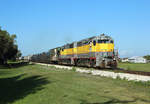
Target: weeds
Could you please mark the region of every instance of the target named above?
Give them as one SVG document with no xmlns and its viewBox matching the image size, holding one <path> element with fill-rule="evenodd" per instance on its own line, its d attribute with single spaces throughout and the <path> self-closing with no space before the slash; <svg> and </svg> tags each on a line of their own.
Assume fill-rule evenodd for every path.
<svg viewBox="0 0 150 104">
<path fill-rule="evenodd" d="M 76 68 L 74 67 L 72 67 L 72 71 L 76 72 Z"/>
</svg>

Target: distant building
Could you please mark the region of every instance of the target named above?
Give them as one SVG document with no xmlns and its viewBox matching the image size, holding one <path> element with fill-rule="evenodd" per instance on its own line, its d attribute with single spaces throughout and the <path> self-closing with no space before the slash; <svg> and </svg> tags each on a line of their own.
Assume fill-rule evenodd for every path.
<svg viewBox="0 0 150 104">
<path fill-rule="evenodd" d="M 129 62 L 128 58 L 122 58 L 121 62 Z"/>
<path fill-rule="evenodd" d="M 140 56 L 136 56 L 128 58 L 128 62 L 135 63 L 147 63 L 147 60 L 144 58 Z"/>
</svg>

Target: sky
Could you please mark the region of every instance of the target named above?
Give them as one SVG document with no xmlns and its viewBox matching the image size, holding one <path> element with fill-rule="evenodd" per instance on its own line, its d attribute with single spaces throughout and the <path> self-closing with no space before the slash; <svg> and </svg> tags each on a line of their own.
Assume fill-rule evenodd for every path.
<svg viewBox="0 0 150 104">
<path fill-rule="evenodd" d="M 119 50 L 120 57 L 142 56 L 150 53 L 150 46 L 149 48 L 150 42 L 150 0 L 0 0 L 0 25 L 2 29 L 6 30 L 11 34 L 17 34 L 17 43 L 23 55 L 25 56 L 47 51 L 53 48 L 64 45 L 64 44 L 94 36 L 97 36 L 103 33 L 109 35 L 114 39 L 115 43 L 115 48 Z"/>
</svg>

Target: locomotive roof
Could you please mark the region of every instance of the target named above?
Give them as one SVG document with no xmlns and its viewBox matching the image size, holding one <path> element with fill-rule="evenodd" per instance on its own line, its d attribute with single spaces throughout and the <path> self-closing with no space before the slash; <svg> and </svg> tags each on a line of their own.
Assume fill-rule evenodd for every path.
<svg viewBox="0 0 150 104">
<path fill-rule="evenodd" d="M 98 39 L 103 40 L 113 40 L 110 36 L 103 34 L 99 35 L 101 36 L 97 36 Z"/>
<path fill-rule="evenodd" d="M 88 38 L 78 41 L 72 42 L 72 43 L 68 43 L 62 46 L 54 48 L 52 49 L 57 49 L 63 47 L 65 47 L 67 45 L 73 44 L 73 43 L 78 42 L 87 41 L 91 41 L 95 39 L 106 40 L 113 40 L 110 36 L 103 34 L 102 34 L 98 36 L 95 36 Z"/>
<path fill-rule="evenodd" d="M 87 41 L 90 40 L 88 41 L 96 39 L 105 40 L 113 40 L 110 36 L 103 34 L 102 34 L 98 36 L 94 36 L 86 39 L 84 39 L 77 42 L 86 41 Z"/>
</svg>

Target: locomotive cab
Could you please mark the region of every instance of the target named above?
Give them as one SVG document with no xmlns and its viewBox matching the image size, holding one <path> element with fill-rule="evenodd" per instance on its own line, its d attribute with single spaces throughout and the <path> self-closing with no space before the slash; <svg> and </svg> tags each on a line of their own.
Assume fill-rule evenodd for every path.
<svg viewBox="0 0 150 104">
<path fill-rule="evenodd" d="M 93 40 L 93 47 L 92 47 L 95 53 L 96 61 L 96 67 L 105 68 L 116 68 L 117 66 L 117 53 L 114 49 L 114 42 L 112 38 L 108 36 L 106 36 L 103 34 L 98 37 L 95 37 L 97 38 Z"/>
</svg>

